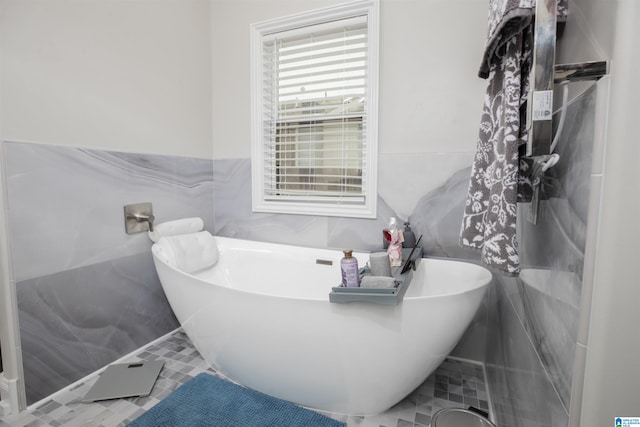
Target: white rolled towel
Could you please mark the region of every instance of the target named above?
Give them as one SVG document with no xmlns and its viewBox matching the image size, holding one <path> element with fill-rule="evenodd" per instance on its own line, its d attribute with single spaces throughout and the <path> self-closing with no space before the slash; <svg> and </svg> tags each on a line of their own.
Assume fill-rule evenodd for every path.
<svg viewBox="0 0 640 427">
<path fill-rule="evenodd" d="M 206 269 L 216 264 L 218 259 L 219 253 L 215 238 L 207 231 L 203 231 L 195 233 L 161 237 L 157 243 L 157 252 L 160 257 L 170 265 L 186 273 L 191 273 Z"/>
<path fill-rule="evenodd" d="M 148 234 L 150 239 L 154 242 L 158 242 L 161 237 L 195 233 L 202 231 L 204 228 L 204 223 L 202 219 L 198 217 L 192 217 L 169 221 L 155 225 L 154 226 L 154 231 L 149 231 Z"/>
</svg>

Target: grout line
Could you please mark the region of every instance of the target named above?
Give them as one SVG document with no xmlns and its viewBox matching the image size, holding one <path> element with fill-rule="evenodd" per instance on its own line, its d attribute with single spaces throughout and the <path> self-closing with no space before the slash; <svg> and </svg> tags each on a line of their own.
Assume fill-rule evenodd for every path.
<svg viewBox="0 0 640 427">
<path fill-rule="evenodd" d="M 489 420 L 495 423 L 497 422 L 495 414 L 495 412 L 489 388 L 489 382 L 485 363 L 482 363 L 482 366 L 483 374 L 485 378 L 485 389 L 487 397 L 487 400 L 489 412 Z"/>
<path fill-rule="evenodd" d="M 485 390 L 487 397 L 487 401 L 489 412 L 489 420 L 495 423 L 495 413 L 491 396 L 489 388 L 489 384 L 487 372 L 486 367 L 486 363 L 484 362 L 474 360 L 455 356 L 447 356 L 447 359 L 455 360 L 461 362 L 470 364 L 474 364 L 481 367 L 483 372 L 484 380 L 484 384 Z"/>
<path fill-rule="evenodd" d="M 473 364 L 478 365 L 484 367 L 484 362 L 478 361 L 471 359 L 464 358 L 456 356 L 452 356 L 450 355 L 445 358 L 445 360 L 448 359 L 458 361 L 465 363 Z"/>
</svg>

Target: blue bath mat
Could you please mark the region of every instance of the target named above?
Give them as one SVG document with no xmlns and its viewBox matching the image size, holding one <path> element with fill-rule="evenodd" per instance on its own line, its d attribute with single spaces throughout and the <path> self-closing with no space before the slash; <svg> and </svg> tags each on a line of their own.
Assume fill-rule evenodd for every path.
<svg viewBox="0 0 640 427">
<path fill-rule="evenodd" d="M 284 401 L 232 383 L 212 375 L 201 373 L 180 387 L 148 411 L 127 426 L 132 427 L 196 427 L 200 426 L 249 427 L 309 427 L 344 427 L 345 424 L 315 412 Z"/>
</svg>

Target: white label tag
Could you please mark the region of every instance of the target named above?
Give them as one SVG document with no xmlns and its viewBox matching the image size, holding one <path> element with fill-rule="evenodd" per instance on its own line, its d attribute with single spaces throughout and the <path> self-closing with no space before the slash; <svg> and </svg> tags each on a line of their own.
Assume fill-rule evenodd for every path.
<svg viewBox="0 0 640 427">
<path fill-rule="evenodd" d="M 546 91 L 537 91 L 533 92 L 532 107 L 532 120 L 537 121 L 552 120 L 553 98 L 553 90 L 548 90 Z"/>
</svg>

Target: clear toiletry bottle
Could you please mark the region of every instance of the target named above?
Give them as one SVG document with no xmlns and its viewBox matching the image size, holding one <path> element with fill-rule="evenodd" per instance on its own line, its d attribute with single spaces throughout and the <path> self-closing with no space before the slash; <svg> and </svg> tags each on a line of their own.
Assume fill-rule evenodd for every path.
<svg viewBox="0 0 640 427">
<path fill-rule="evenodd" d="M 403 235 L 403 231 L 398 226 L 396 217 L 391 217 L 390 220 L 388 229 L 383 230 L 383 235 L 388 243 L 387 251 L 391 267 L 396 267 L 402 265 L 402 245 L 404 240 Z"/>
<path fill-rule="evenodd" d="M 358 263 L 356 258 L 352 256 L 352 250 L 343 250 L 344 255 L 340 263 L 341 267 L 342 281 L 342 285 L 346 287 L 359 287 L 359 278 Z"/>
</svg>

